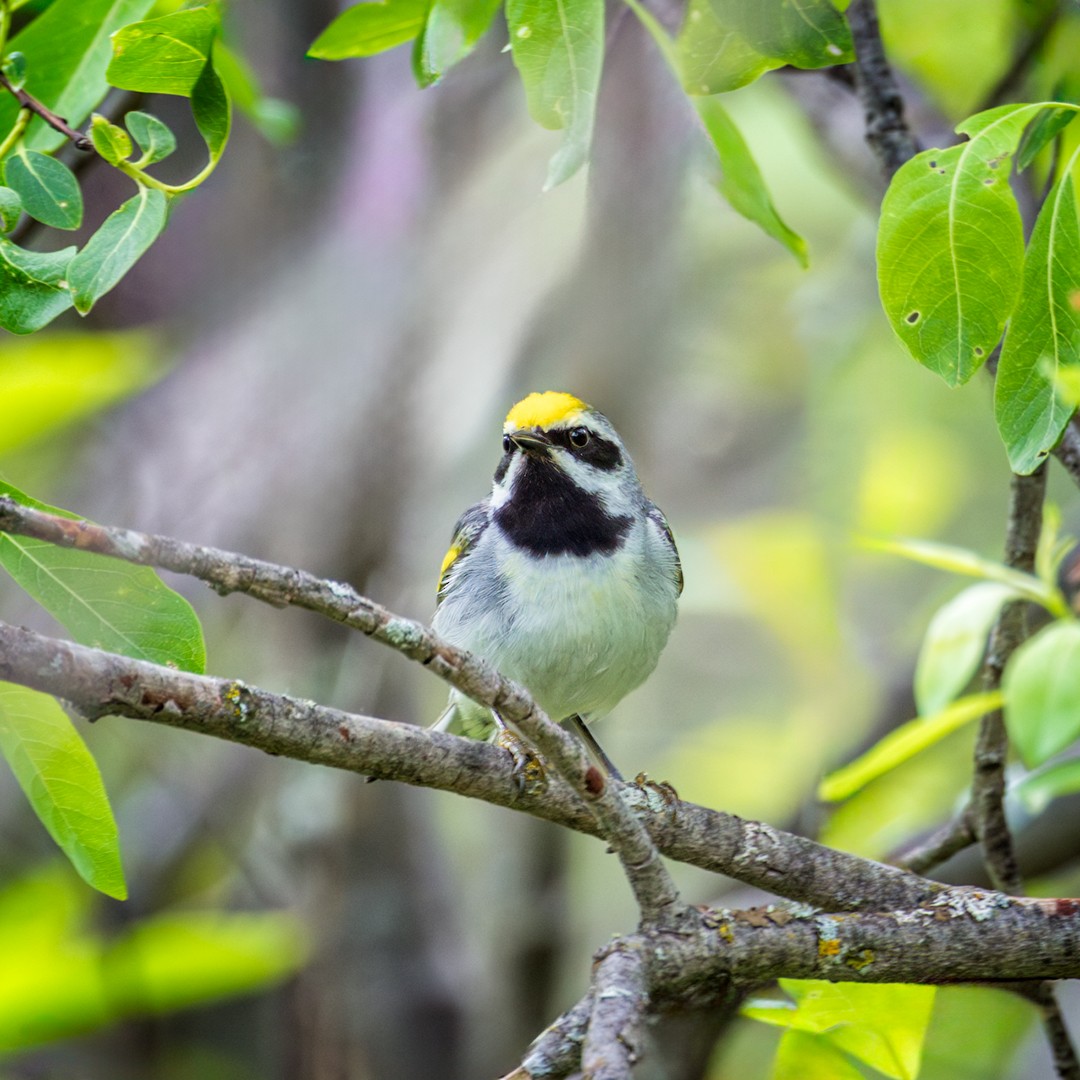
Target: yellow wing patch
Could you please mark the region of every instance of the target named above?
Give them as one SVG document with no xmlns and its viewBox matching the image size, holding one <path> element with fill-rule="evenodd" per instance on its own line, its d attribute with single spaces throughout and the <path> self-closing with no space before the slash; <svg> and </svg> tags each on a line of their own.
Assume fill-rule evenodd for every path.
<svg viewBox="0 0 1080 1080">
<path fill-rule="evenodd" d="M 504 426 L 504 431 L 509 432 L 526 428 L 537 428 L 544 429 L 588 410 L 589 406 L 569 393 L 552 391 L 532 393 L 514 405 L 508 414 Z"/>
<path fill-rule="evenodd" d="M 463 547 L 455 541 L 448 550 L 441 564 L 437 588 L 437 595 L 441 594 L 443 590 L 449 570 L 457 559 L 462 555 Z"/>
</svg>

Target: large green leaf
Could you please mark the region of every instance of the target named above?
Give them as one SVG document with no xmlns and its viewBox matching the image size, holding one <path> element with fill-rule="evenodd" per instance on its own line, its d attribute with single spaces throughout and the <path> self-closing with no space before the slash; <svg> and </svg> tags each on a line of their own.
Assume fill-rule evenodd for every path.
<svg viewBox="0 0 1080 1080">
<path fill-rule="evenodd" d="M 110 84 L 120 89 L 149 93 L 162 93 L 185 96 L 191 95 L 210 58 L 214 40 L 219 28 L 219 18 L 215 8 L 197 7 L 126 26 L 113 38 L 113 56 L 106 73 Z"/>
<path fill-rule="evenodd" d="M 904 165 L 894 176 L 882 205 L 877 251 L 879 285 L 883 306 L 896 335 L 910 354 L 953 386 L 964 383 L 984 363 L 999 340 L 1020 292 L 1023 258 L 1023 236 L 1020 215 L 1009 185 L 1010 161 L 1025 127 L 1040 107 L 1035 105 L 1008 105 L 977 114 L 956 129 L 971 136 L 969 141 L 948 149 L 923 151 Z"/>
<path fill-rule="evenodd" d="M 19 247 L 6 238 L 0 238 L 0 326 L 15 334 L 28 334 L 39 330 L 73 304 L 66 280 L 67 268 L 76 252 L 74 246 L 47 253 L 31 252 Z"/>
<path fill-rule="evenodd" d="M 16 154 L 7 159 L 4 170 L 6 184 L 19 195 L 24 211 L 44 225 L 72 231 L 82 224 L 83 208 L 82 194 L 74 174 L 61 162 L 40 152 L 20 146 Z"/>
<path fill-rule="evenodd" d="M 923 1048 L 935 998 L 935 987 L 900 984 L 880 984 L 834 983 L 812 980 L 780 979 L 780 987 L 795 1000 L 795 1008 L 772 1001 L 754 1001 L 742 1010 L 744 1015 L 806 1034 L 819 1036 L 840 1050 L 895 1080 L 915 1080 L 918 1074 Z"/>
<path fill-rule="evenodd" d="M 330 60 L 372 56 L 414 39 L 423 30 L 428 8 L 428 0 L 375 0 L 354 5 L 338 16 L 319 36 L 309 49 L 308 55 L 319 59 Z"/>
<path fill-rule="evenodd" d="M 753 50 L 769 60 L 771 67 L 786 65 L 807 69 L 831 66 L 853 60 L 852 38 L 845 19 L 830 0 L 710 0 L 719 25 L 736 31 Z"/>
<path fill-rule="evenodd" d="M 66 426 L 148 386 L 163 374 L 166 368 L 155 359 L 154 339 L 142 332 L 98 332 L 82 334 L 47 334 L 5 343 L 4 360 L 0 367 L 0 455 Z"/>
<path fill-rule="evenodd" d="M 978 668 L 986 648 L 989 634 L 1000 610 L 1007 601 L 1018 598 L 1016 591 L 1005 585 L 988 582 L 966 588 L 936 612 L 927 629 L 917 662 L 914 683 L 915 698 L 920 715 L 927 716 L 944 708 L 968 685 Z"/>
<path fill-rule="evenodd" d="M 1073 180 L 1067 169 L 1044 203 L 1032 233 L 1024 263 L 1023 280 L 1018 305 L 1012 317 L 999 360 L 995 386 L 995 414 L 1014 472 L 1031 473 L 1049 454 L 1073 412 L 1072 405 L 1063 401 L 1055 389 L 1061 371 L 1080 367 L 1080 237 Z"/>
<path fill-rule="evenodd" d="M 1022 645 L 1012 657 L 1005 670 L 1003 684 L 1006 699 L 1005 720 L 1010 737 L 1024 761 L 1030 766 L 1039 765 L 1080 737 L 1080 622 L 1068 619 L 1052 623 Z"/>
<path fill-rule="evenodd" d="M 54 0 L 42 14 L 33 20 L 10 41 L 9 49 L 24 54 L 27 67 L 25 89 L 76 127 L 80 125 L 109 90 L 104 73 L 111 55 L 110 35 L 128 23 L 141 18 L 153 5 L 153 0 Z M 31 123 L 26 136 L 26 146 L 46 151 L 53 150 L 65 143 L 65 137 L 35 118 Z M 11 95 L 0 94 L 0 131 L 8 131 L 15 120 L 18 106 Z"/>
<path fill-rule="evenodd" d="M 205 141 L 212 162 L 216 162 L 223 152 L 228 139 L 231 122 L 231 112 L 229 98 L 210 58 L 208 59 L 192 91 L 191 106 L 196 124 Z"/>
<path fill-rule="evenodd" d="M 69 286 L 76 309 L 82 314 L 87 313 L 98 299 L 114 287 L 130 269 L 163 230 L 167 219 L 167 198 L 160 190 L 140 186 L 139 192 L 111 214 L 71 262 L 68 271 Z"/>
<path fill-rule="evenodd" d="M 572 176 L 587 160 L 592 139 L 597 96 L 603 62 L 604 0 L 507 0 L 506 11 L 513 59 L 521 77 L 530 113 L 534 120 L 546 128 L 564 131 L 563 144 L 550 162 L 545 188 L 550 189 Z"/>
<path fill-rule="evenodd" d="M 205 670 L 205 649 L 201 626 L 189 603 L 163 583 L 153 570 L 80 550 L 64 548 L 22 536 L 0 533 L 0 565 L 82 644 L 196 672 Z M 9 495 L 20 503 L 71 518 L 75 516 L 39 502 L 0 480 L 0 494 Z"/>
<path fill-rule="evenodd" d="M 431 85 L 443 76 L 448 69 L 468 55 L 489 27 L 500 5 L 499 0 L 432 0 L 418 43 L 416 58 L 417 78 L 422 86 Z"/>
<path fill-rule="evenodd" d="M 122 869 L 117 829 L 97 764 L 70 720 L 52 696 L 0 681 L 0 749 L 40 820 L 86 882 L 113 898 L 126 899 L 127 892 Z"/>
<path fill-rule="evenodd" d="M 770 1080 L 865 1080 L 865 1076 L 852 1062 L 849 1057 L 827 1039 L 790 1028 L 782 1035 L 777 1051 Z"/>
<path fill-rule="evenodd" d="M 761 173 L 741 134 L 724 107 L 715 97 L 694 98 L 694 103 L 718 157 L 720 174 L 714 181 L 717 188 L 734 209 L 786 247 L 805 268 L 808 262 L 806 242 L 785 224 L 775 209 Z"/>
</svg>

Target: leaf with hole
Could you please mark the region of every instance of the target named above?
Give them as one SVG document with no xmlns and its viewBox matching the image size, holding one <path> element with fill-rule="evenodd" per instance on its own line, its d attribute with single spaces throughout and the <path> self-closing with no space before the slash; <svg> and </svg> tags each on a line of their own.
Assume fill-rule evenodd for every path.
<svg viewBox="0 0 1080 1080">
<path fill-rule="evenodd" d="M 45 253 L 31 252 L 19 247 L 5 237 L 0 237 L 0 326 L 15 334 L 28 334 L 39 330 L 73 304 L 67 281 L 67 269 L 77 250 L 73 247 L 68 247 L 56 252 Z"/>
<path fill-rule="evenodd" d="M 26 213 L 43 224 L 65 230 L 75 230 L 82 224 L 83 206 L 82 195 L 74 174 L 61 162 L 35 150 L 19 147 L 15 154 L 6 159 L 5 168 L 5 183 L 18 194 Z"/>
<path fill-rule="evenodd" d="M 1074 410 L 1057 392 L 1056 383 L 1059 373 L 1080 368 L 1080 238 L 1074 186 L 1069 170 L 1076 159 L 1076 155 L 1044 202 L 1032 233 L 1024 261 L 1021 291 L 999 358 L 994 395 L 996 421 L 1014 472 L 1028 475 L 1044 460 L 1059 439 Z"/>
<path fill-rule="evenodd" d="M 957 128 L 970 140 L 944 150 L 924 150 L 895 173 L 882 205 L 877 250 L 879 288 L 883 307 L 897 337 L 913 358 L 942 377 L 950 387 L 964 383 L 983 365 L 997 344 L 1020 295 L 1024 250 L 1020 214 L 1009 184 L 1010 163 L 1023 130 L 1037 112 L 1037 105 L 1008 105 L 975 115 Z"/>
<path fill-rule="evenodd" d="M 1080 734 L 1080 623 L 1069 618 L 1052 623 L 1026 642 L 1014 653 L 1005 670 L 1002 683 L 1006 698 L 1005 720 L 1010 738 L 1028 767 L 1039 765 L 1072 743 Z"/>
<path fill-rule="evenodd" d="M 353 5 L 336 18 L 319 36 L 308 50 L 308 55 L 318 59 L 331 60 L 372 56 L 414 39 L 423 30 L 428 8 L 428 0 L 374 0 Z"/>
<path fill-rule="evenodd" d="M 81 644 L 195 672 L 205 670 L 205 649 L 201 626 L 189 603 L 163 583 L 153 570 L 89 552 L 59 547 L 39 540 L 10 534 L 0 534 L 0 564 L 25 591 L 55 617 Z M 0 480 L 0 492 L 21 503 L 72 519 L 74 515 L 39 502 Z"/>
<path fill-rule="evenodd" d="M 603 60 L 604 24 L 604 0 L 508 0 L 506 8 L 512 55 L 524 87 L 530 116 L 543 127 L 564 132 L 563 143 L 550 162 L 545 190 L 551 189 L 574 175 L 587 161 L 592 138 L 597 97 Z"/>
<path fill-rule="evenodd" d="M 86 882 L 113 898 L 126 899 L 127 892 L 121 862 L 117 828 L 98 767 L 77 730 L 53 697 L 19 686 L 0 681 L 0 749 L 40 820 Z"/>
</svg>

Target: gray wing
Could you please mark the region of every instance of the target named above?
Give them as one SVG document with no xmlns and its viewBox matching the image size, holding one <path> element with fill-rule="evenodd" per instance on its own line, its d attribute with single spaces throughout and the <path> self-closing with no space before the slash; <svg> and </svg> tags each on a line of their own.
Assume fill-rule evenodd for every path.
<svg viewBox="0 0 1080 1080">
<path fill-rule="evenodd" d="M 451 543 L 442 563 L 437 588 L 436 607 L 443 600 L 450 585 L 452 568 L 467 557 L 477 541 L 489 524 L 490 517 L 489 498 L 468 508 L 462 515 L 455 526 Z"/>
<path fill-rule="evenodd" d="M 665 516 L 657 505 L 650 502 L 647 508 L 648 517 L 656 524 L 662 536 L 669 546 L 674 557 L 675 576 L 679 595 L 681 595 L 684 585 L 684 579 L 681 561 L 673 534 Z"/>
</svg>

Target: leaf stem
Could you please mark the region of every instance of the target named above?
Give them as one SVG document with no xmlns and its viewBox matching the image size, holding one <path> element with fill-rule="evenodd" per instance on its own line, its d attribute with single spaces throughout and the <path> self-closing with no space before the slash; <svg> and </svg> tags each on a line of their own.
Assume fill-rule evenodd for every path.
<svg viewBox="0 0 1080 1080">
<path fill-rule="evenodd" d="M 24 106 L 18 112 L 15 123 L 7 135 L 0 144 L 0 161 L 4 158 L 17 143 L 25 131 L 31 116 L 31 110 Z"/>
<path fill-rule="evenodd" d="M 149 187 L 161 191 L 167 195 L 173 196 L 190 191 L 202 184 L 216 168 L 219 158 L 210 158 L 206 166 L 197 174 L 185 183 L 175 185 L 166 183 L 157 179 L 145 171 L 140 162 L 121 161 L 116 163 L 115 167 L 141 186 Z"/>
</svg>

